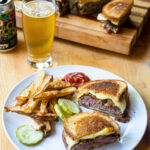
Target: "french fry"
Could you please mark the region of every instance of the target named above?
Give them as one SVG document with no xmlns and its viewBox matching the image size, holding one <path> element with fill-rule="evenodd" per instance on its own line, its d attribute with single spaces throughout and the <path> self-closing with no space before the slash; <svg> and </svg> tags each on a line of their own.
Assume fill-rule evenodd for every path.
<svg viewBox="0 0 150 150">
<path fill-rule="evenodd" d="M 35 102 L 33 99 L 34 98 L 30 98 L 27 103 L 25 107 L 24 108 L 24 112 L 29 114 L 33 112 L 33 111 L 37 106 L 40 100 L 41 99 L 37 99 Z"/>
<path fill-rule="evenodd" d="M 21 105 L 25 104 L 28 99 L 29 98 L 25 97 L 19 96 L 20 97 L 16 97 L 16 102 L 15 106 L 23 106 Z"/>
<path fill-rule="evenodd" d="M 50 100 L 49 103 L 49 111 L 57 115 L 57 114 L 54 108 L 55 104 L 57 104 L 57 98 L 54 98 Z"/>
<path fill-rule="evenodd" d="M 41 102 L 40 109 L 41 116 L 42 115 L 45 113 L 47 105 L 49 100 L 47 99 L 46 100 L 42 100 Z"/>
<path fill-rule="evenodd" d="M 13 107 L 5 107 L 5 110 L 6 112 L 11 111 L 11 112 L 18 112 L 19 113 L 20 112 L 20 113 L 26 114 L 24 113 L 24 108 L 20 106 L 13 106 Z M 42 117 L 42 116 L 47 116 L 48 118 L 49 116 L 56 116 L 55 114 L 52 113 L 45 113 L 44 115 L 41 115 L 40 110 L 35 110 L 32 112 L 32 114 L 29 114 L 30 117 L 32 114 L 34 114 L 40 117 Z M 28 115 L 28 114 L 27 115 Z"/>
<path fill-rule="evenodd" d="M 60 79 L 54 80 L 54 81 L 49 83 L 47 86 L 46 90 L 53 89 L 51 90 L 57 89 L 61 89 L 69 87 L 71 87 L 71 84 L 68 82 L 66 82 L 59 78 Z"/>
<path fill-rule="evenodd" d="M 60 97 L 68 95 L 73 93 L 77 90 L 76 89 L 75 87 L 68 87 L 70 88 L 61 89 L 63 90 L 58 90 L 48 91 L 42 92 L 34 97 L 35 100 L 42 99 L 50 99 L 56 97 Z"/>
<path fill-rule="evenodd" d="M 34 85 L 33 90 L 31 94 L 31 96 L 32 98 L 34 94 L 35 96 L 35 93 L 40 85 L 41 85 L 44 79 L 46 74 L 45 73 L 43 70 L 41 71 L 40 71 L 38 76 Z"/>
<path fill-rule="evenodd" d="M 43 80 L 42 84 L 38 87 L 36 93 L 35 92 L 34 96 L 40 93 L 46 89 L 49 83 L 51 83 L 51 82 L 53 78 L 53 76 L 51 74 L 50 76 L 46 76 Z"/>
<path fill-rule="evenodd" d="M 49 120 L 45 121 L 42 123 L 45 125 L 44 132 L 44 136 L 47 137 L 50 133 L 51 129 L 51 125 Z"/>
<path fill-rule="evenodd" d="M 38 88 L 42 83 L 45 77 L 45 72 L 44 71 L 40 71 L 35 83 L 33 87 L 32 94 L 31 92 L 30 98 L 27 103 L 24 109 L 25 114 L 26 113 L 30 113 L 34 110 L 32 109 L 36 109 L 35 108 L 38 104 L 39 101 L 37 99 L 37 102 L 33 101 L 33 98 L 32 98 L 35 94 Z"/>
<path fill-rule="evenodd" d="M 54 116 L 55 118 L 56 115 L 52 113 L 46 113 L 41 115 L 40 110 L 33 110 L 35 111 L 31 114 L 35 114 L 40 117 L 49 117 Z"/>
<path fill-rule="evenodd" d="M 12 107 L 5 107 L 5 111 L 8 112 L 9 111 L 14 112 L 25 115 L 29 116 L 36 119 L 50 120 L 54 120 L 58 118 L 57 117 L 55 114 L 51 113 L 46 113 L 42 115 L 41 116 L 40 110 L 35 110 L 30 114 L 28 114 L 24 113 L 24 108 L 20 106 L 14 106 Z"/>
<path fill-rule="evenodd" d="M 54 115 L 56 116 L 48 116 L 47 114 L 47 117 L 44 113 L 44 116 L 39 116 L 36 114 L 31 114 L 30 117 L 31 117 L 38 120 L 57 120 L 58 118 L 58 116 Z M 27 115 L 26 113 L 25 115 Z M 20 112 L 20 114 L 21 114 L 21 113 Z"/>
<path fill-rule="evenodd" d="M 44 124 L 40 121 L 42 120 L 35 119 L 30 117 L 30 118 L 32 121 L 32 125 L 35 130 L 42 130 L 40 129 L 44 128 Z"/>
<path fill-rule="evenodd" d="M 39 88 L 38 86 L 36 91 L 28 101 L 24 109 L 25 114 L 26 113 L 30 113 L 35 109 L 38 104 L 40 100 L 38 100 L 34 101 L 33 97 L 35 96 L 33 95 L 39 94 L 43 91 L 46 85 L 52 80 L 52 76 L 47 76 L 44 78 L 42 78 L 43 76 L 41 77 L 41 81 L 44 81 L 40 83 L 42 84 L 40 86 L 39 84 Z"/>
<path fill-rule="evenodd" d="M 28 100 L 33 89 L 34 84 L 32 81 L 30 85 L 29 83 L 29 86 L 28 86 L 23 90 L 22 91 L 19 95 L 20 96 L 16 97 L 16 106 L 21 106 Z"/>
<path fill-rule="evenodd" d="M 57 78 L 53 80 L 53 82 L 57 82 L 62 81 L 62 78 Z"/>
<path fill-rule="evenodd" d="M 22 112 L 24 111 L 24 109 L 22 106 L 18 106 L 8 107 L 6 105 L 5 110 L 7 113 L 8 111 L 15 112 L 19 112 L 17 113 Z"/>
<path fill-rule="evenodd" d="M 64 99 L 73 99 L 73 94 L 71 94 L 69 95 L 63 96 Z"/>
<path fill-rule="evenodd" d="M 33 89 L 34 85 L 34 83 L 32 82 L 24 89 L 23 90 L 19 95 L 19 96 L 24 97 L 28 97 L 28 99 Z"/>
</svg>

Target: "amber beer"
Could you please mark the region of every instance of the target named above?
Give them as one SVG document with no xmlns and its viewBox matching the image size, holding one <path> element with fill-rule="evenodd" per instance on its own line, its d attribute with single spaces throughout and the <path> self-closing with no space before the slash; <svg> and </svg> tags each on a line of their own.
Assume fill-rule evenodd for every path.
<svg viewBox="0 0 150 150">
<path fill-rule="evenodd" d="M 25 40 L 29 55 L 28 61 L 35 62 L 42 62 L 47 60 L 48 58 L 49 60 L 51 48 L 53 41 L 55 29 L 55 7 L 53 3 L 48 1 L 40 0 L 42 1 L 36 0 L 34 1 L 30 1 L 24 4 L 23 7 L 23 28 Z"/>
</svg>

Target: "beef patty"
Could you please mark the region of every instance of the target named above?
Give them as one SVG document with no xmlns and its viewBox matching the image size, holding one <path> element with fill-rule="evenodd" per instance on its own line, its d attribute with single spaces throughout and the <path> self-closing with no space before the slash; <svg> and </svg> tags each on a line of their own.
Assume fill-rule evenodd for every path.
<svg viewBox="0 0 150 150">
<path fill-rule="evenodd" d="M 118 137 L 118 135 L 113 134 L 108 136 L 102 137 L 101 137 L 94 139 L 87 140 L 81 141 L 77 144 L 72 147 L 71 150 L 89 150 L 93 148 L 98 147 L 104 144 L 107 144 L 117 141 Z"/>
<path fill-rule="evenodd" d="M 87 3 L 82 6 L 79 5 L 79 3 L 78 3 L 78 7 L 77 5 L 80 15 L 85 15 L 97 13 L 101 11 L 103 6 L 108 2 L 111 0 L 99 0 L 101 1 L 93 2 L 92 1 Z"/>
<path fill-rule="evenodd" d="M 104 111 L 104 112 L 106 111 L 110 113 L 118 116 L 122 116 L 122 113 L 120 109 L 116 106 L 114 106 L 111 100 L 100 100 L 98 99 L 94 96 L 90 94 L 86 95 L 85 95 L 80 98 L 79 103 L 79 104 L 88 108 L 94 108 L 92 109 L 96 108 L 96 110 Z"/>
</svg>

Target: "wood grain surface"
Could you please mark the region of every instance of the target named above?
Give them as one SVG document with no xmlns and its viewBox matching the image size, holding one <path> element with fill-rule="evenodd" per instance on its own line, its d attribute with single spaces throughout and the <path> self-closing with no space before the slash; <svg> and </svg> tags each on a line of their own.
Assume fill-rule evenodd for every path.
<svg viewBox="0 0 150 150">
<path fill-rule="evenodd" d="M 98 48 L 101 48 L 110 51 L 127 55 L 129 55 L 132 48 L 140 35 L 141 34 L 145 24 L 147 23 L 147 18 L 149 17 L 150 7 L 150 2 L 147 2 L 139 0 L 134 0 L 134 5 L 131 9 L 131 13 L 129 17 L 125 23 L 121 28 L 120 26 L 120 31 L 116 34 L 114 33 L 108 34 L 104 28 L 102 26 L 102 22 L 96 20 L 96 18 L 94 19 L 86 17 L 69 14 L 62 17 L 56 17 L 56 22 L 55 37 L 75 42 L 91 46 Z M 22 28 L 22 12 L 20 11 L 16 11 L 16 21 L 17 27 Z"/>
<path fill-rule="evenodd" d="M 53 64 L 54 66 L 67 65 L 85 65 L 97 67 L 109 71 L 118 75 L 126 80 L 134 86 L 142 96 L 147 107 L 148 113 L 150 117 L 150 66 L 148 66 L 148 62 L 150 62 L 150 29 L 149 31 L 150 23 L 150 19 L 148 23 L 145 27 L 143 33 L 135 45 L 135 46 L 130 55 L 128 56 L 113 53 L 87 46 L 74 43 L 59 39 L 55 39 L 53 45 L 52 50 Z M 18 46 L 13 51 L 6 53 L 0 53 L 0 111 L 2 112 L 3 105 L 6 98 L 11 89 L 21 80 L 25 77 L 29 75 L 34 72 L 27 66 L 26 60 L 27 58 L 27 54 L 23 37 L 22 31 L 18 29 Z M 0 119 L 0 150 L 15 150 L 14 146 L 10 142 L 7 137 L 2 126 L 2 119 Z M 142 140 L 134 150 L 150 150 L 150 146 L 148 144 L 148 130 L 147 130 Z"/>
</svg>

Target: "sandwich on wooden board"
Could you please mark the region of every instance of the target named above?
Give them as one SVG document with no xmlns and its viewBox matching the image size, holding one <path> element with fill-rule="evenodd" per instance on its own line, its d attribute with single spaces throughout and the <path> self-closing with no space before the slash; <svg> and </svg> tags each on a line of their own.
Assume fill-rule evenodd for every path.
<svg viewBox="0 0 150 150">
<path fill-rule="evenodd" d="M 82 15 L 88 15 L 100 12 L 102 11 L 102 7 L 111 0 L 78 0 L 77 3 L 77 9 L 79 14 Z"/>
<path fill-rule="evenodd" d="M 133 7 L 133 3 L 134 1 L 132 0 L 113 0 L 111 1 L 105 5 L 102 9 L 102 13 L 98 14 L 97 19 L 98 20 L 103 21 L 105 24 L 106 25 L 107 23 L 107 29 L 109 29 L 109 26 L 116 27 L 123 25 L 124 23 L 127 19 L 131 11 L 132 5 Z M 108 25 L 109 22 L 110 25 Z"/>
</svg>

